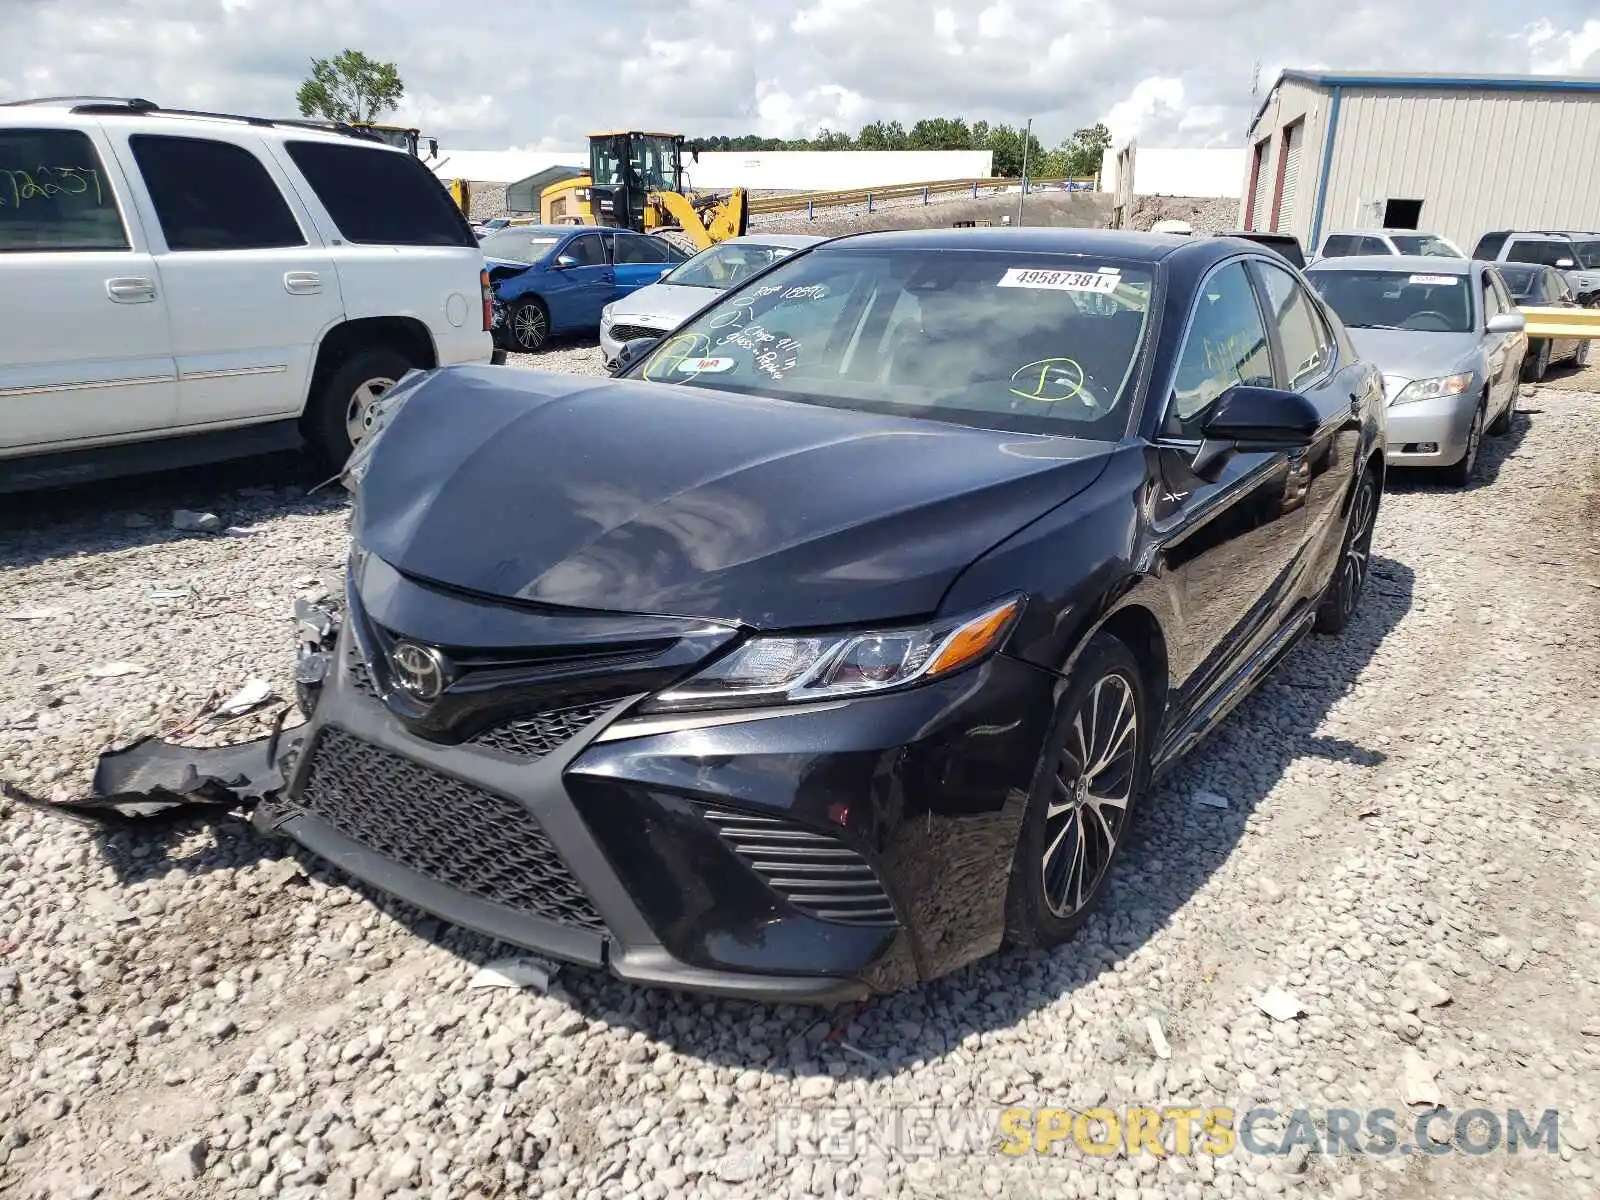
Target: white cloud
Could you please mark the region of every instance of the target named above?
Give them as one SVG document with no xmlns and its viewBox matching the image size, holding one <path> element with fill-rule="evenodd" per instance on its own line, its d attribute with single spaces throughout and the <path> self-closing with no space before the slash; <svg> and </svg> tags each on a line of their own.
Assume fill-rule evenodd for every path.
<svg viewBox="0 0 1600 1200">
<path fill-rule="evenodd" d="M 1099 119 L 1152 145 L 1237 144 L 1252 112 L 1250 69 L 1259 59 L 1267 87 L 1280 64 L 1361 69 L 1600 73 L 1600 23 L 1591 0 L 1536 0 L 1532 12 L 1487 0 L 1283 0 L 1265 8 L 1237 0 L 766 0 L 693 0 L 673 5 L 637 0 L 481 14 L 434 0 L 374 0 L 362 5 L 291 0 L 0 0 L 0 97 L 83 92 L 144 96 L 167 105 L 293 116 L 294 93 L 313 56 L 328 57 L 349 46 L 398 64 L 409 89 L 398 115 L 418 122 L 448 150 L 579 144 L 588 130 L 612 124 L 680 129 L 687 134 L 807 135 L 821 125 L 852 130 L 868 120 L 947 115 L 1019 125 L 1031 116 L 1040 137 L 1051 145 Z"/>
</svg>

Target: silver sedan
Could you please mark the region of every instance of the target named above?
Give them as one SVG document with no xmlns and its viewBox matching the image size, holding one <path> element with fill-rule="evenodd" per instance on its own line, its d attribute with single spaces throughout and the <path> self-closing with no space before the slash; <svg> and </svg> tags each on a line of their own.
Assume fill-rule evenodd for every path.
<svg viewBox="0 0 1600 1200">
<path fill-rule="evenodd" d="M 1495 267 L 1487 262 L 1446 258 L 1410 259 L 1366 256 L 1320 260 L 1306 275 L 1341 317 L 1359 354 L 1383 371 L 1388 408 L 1387 459 L 1391 465 L 1442 468 L 1453 483 L 1465 485 L 1473 474 L 1483 433 L 1506 433 L 1515 414 L 1519 376 L 1527 348 L 1524 319 Z"/>
<path fill-rule="evenodd" d="M 826 239 L 814 235 L 756 234 L 726 239 L 681 263 L 659 281 L 608 304 L 602 311 L 599 342 L 606 366 L 614 365 L 623 344 L 633 339 L 661 337 L 727 290 L 787 255 Z"/>
</svg>

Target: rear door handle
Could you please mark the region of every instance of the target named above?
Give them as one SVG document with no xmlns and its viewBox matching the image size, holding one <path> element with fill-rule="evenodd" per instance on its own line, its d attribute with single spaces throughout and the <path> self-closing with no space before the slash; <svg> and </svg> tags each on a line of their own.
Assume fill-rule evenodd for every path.
<svg viewBox="0 0 1600 1200">
<path fill-rule="evenodd" d="M 319 273 L 307 271 L 289 271 L 283 277 L 284 288 L 288 293 L 296 295 L 314 295 L 320 293 L 322 285 Z"/>
<path fill-rule="evenodd" d="M 140 277 L 115 277 L 107 280 L 105 284 L 106 292 L 110 300 L 117 303 L 152 303 L 156 297 L 156 287 L 153 279 Z"/>
</svg>

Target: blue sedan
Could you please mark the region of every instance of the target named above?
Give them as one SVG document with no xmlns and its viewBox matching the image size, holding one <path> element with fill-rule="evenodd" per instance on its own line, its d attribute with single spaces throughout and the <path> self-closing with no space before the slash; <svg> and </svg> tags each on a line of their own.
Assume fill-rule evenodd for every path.
<svg viewBox="0 0 1600 1200">
<path fill-rule="evenodd" d="M 482 245 L 494 295 L 494 330 L 497 343 L 507 349 L 526 352 L 540 349 L 551 335 L 598 331 L 602 309 L 611 302 L 657 280 L 688 255 L 664 239 L 625 230 L 566 225 L 522 225 L 503 228 L 483 236 Z"/>
</svg>

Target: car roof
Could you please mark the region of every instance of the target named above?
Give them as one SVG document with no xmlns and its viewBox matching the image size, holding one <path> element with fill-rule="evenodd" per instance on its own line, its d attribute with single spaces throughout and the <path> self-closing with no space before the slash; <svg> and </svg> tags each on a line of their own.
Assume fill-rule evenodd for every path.
<svg viewBox="0 0 1600 1200">
<path fill-rule="evenodd" d="M 865 232 L 832 239 L 828 247 L 936 250 L 974 250 L 1075 255 L 1091 255 L 1155 263 L 1177 254 L 1189 259 L 1223 259 L 1239 252 L 1239 247 L 1229 245 L 1225 239 L 1201 238 L 1187 235 L 1146 233 L 1120 230 L 1047 227 L 980 227 L 972 228 L 938 228 Z"/>
<path fill-rule="evenodd" d="M 410 155 L 407 151 L 355 131 L 305 118 L 276 118 L 190 110 L 163 108 L 145 100 L 95 96 L 68 96 L 0 102 L 8 126 L 61 128 L 63 115 L 79 123 L 115 121 L 117 128 L 130 128 L 139 133 L 178 134 L 198 128 L 246 127 L 262 136 L 349 145 L 353 142 L 364 147 Z"/>
<path fill-rule="evenodd" d="M 768 234 L 752 233 L 725 239 L 716 245 L 739 244 L 747 244 L 801 248 L 829 240 L 826 236 L 776 233 Z"/>
<path fill-rule="evenodd" d="M 1408 256 L 1404 255 L 1360 255 L 1356 256 L 1342 256 L 1316 261 L 1308 270 L 1318 272 L 1329 272 L 1361 270 L 1413 274 L 1468 275 L 1477 267 L 1492 265 L 1481 261 L 1462 258 Z"/>
</svg>

